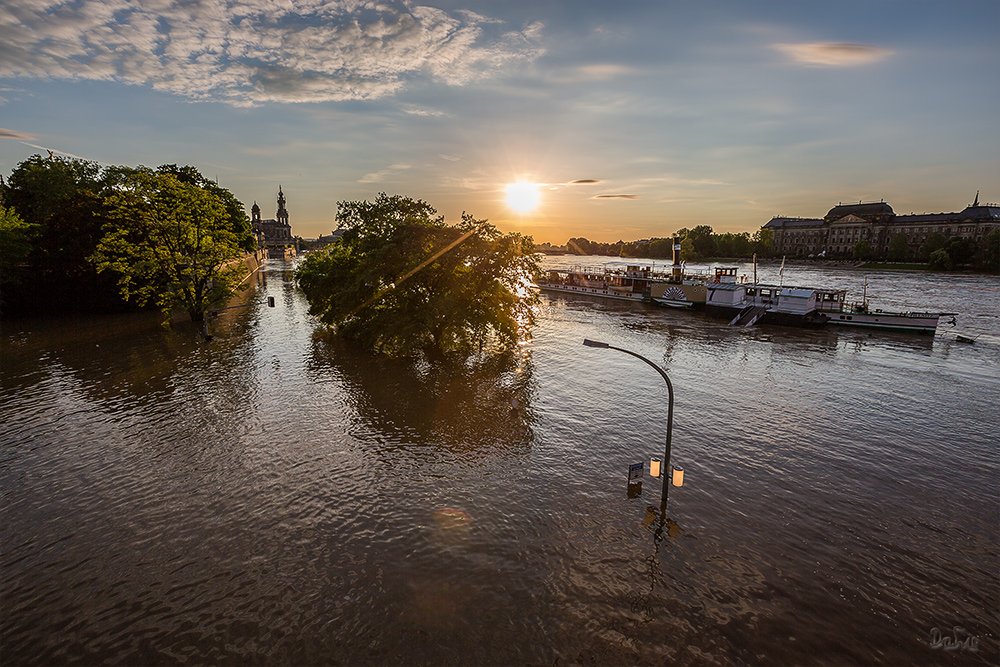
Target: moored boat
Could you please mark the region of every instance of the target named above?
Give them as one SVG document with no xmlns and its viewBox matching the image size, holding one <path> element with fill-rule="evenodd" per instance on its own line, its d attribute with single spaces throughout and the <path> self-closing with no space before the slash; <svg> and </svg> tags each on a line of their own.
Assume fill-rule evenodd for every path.
<svg viewBox="0 0 1000 667">
<path fill-rule="evenodd" d="M 569 269 L 549 271 L 545 278 L 539 279 L 536 283 L 539 288 L 545 291 L 567 293 L 623 300 L 641 301 L 645 299 L 649 285 L 663 278 L 662 274 L 658 276 L 651 267 L 610 265 L 602 267 L 574 267 Z"/>
<path fill-rule="evenodd" d="M 842 302 L 840 308 L 828 313 L 829 323 L 836 325 L 934 334 L 941 317 L 951 317 L 950 323 L 954 326 L 956 322 L 954 313 L 914 312 L 892 312 L 879 309 L 871 310 L 867 296 L 867 279 L 866 279 L 861 303 L 848 304 Z"/>
<path fill-rule="evenodd" d="M 821 326 L 829 320 L 829 313 L 839 309 L 846 291 L 754 283 L 709 284 L 706 312 L 710 316 L 729 319 L 732 326 L 749 326 L 760 323 L 807 327 Z"/>
<path fill-rule="evenodd" d="M 706 273 L 686 273 L 682 271 L 674 271 L 669 279 L 650 285 L 649 298 L 654 303 L 676 308 L 691 308 L 702 309 L 706 305 L 709 286 L 715 284 L 734 284 L 738 281 L 737 268 L 717 267 L 713 275 Z"/>
<path fill-rule="evenodd" d="M 839 325 L 867 328 L 872 328 L 933 334 L 936 330 L 940 317 L 952 314 L 915 312 L 885 312 L 881 310 L 868 311 L 862 304 L 847 310 L 829 315 L 829 323 Z"/>
</svg>

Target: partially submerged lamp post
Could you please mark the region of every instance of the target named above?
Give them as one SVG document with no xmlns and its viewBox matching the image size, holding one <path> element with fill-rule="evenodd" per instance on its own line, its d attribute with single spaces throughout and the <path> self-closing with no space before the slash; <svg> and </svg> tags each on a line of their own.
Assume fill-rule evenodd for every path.
<svg viewBox="0 0 1000 667">
<path fill-rule="evenodd" d="M 583 344 L 590 347 L 612 349 L 628 354 L 641 360 L 655 369 L 662 377 L 666 383 L 668 391 L 668 403 L 667 426 L 665 448 L 665 455 L 662 473 L 663 480 L 661 498 L 661 504 L 665 506 L 668 496 L 668 491 L 673 475 L 670 465 L 671 445 L 672 419 L 674 397 L 672 385 L 665 371 L 656 364 L 641 355 L 625 349 L 609 345 L 608 343 L 584 339 Z M 679 482 L 683 480 L 683 470 L 677 469 L 680 476 Z"/>
</svg>

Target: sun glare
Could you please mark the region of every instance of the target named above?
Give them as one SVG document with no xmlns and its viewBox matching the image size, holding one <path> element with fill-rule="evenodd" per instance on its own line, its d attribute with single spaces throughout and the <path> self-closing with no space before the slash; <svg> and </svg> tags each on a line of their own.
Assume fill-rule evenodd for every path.
<svg viewBox="0 0 1000 667">
<path fill-rule="evenodd" d="M 508 184 L 506 190 L 507 194 L 506 198 L 506 202 L 509 207 L 519 213 L 524 214 L 529 212 L 537 206 L 539 202 L 538 186 L 534 183 L 522 182 Z"/>
</svg>

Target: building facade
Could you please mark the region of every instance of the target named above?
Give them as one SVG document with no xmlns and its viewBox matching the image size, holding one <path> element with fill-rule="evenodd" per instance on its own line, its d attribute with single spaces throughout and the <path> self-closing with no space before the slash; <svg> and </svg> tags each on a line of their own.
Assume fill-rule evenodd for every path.
<svg viewBox="0 0 1000 667">
<path fill-rule="evenodd" d="M 294 246 L 295 242 L 288 219 L 288 213 L 285 205 L 286 201 L 280 185 L 277 200 L 278 206 L 275 219 L 261 219 L 261 210 L 255 201 L 251 209 L 251 221 L 254 233 L 258 239 L 258 245 L 263 248 L 281 246 Z"/>
<path fill-rule="evenodd" d="M 1000 228 L 1000 207 L 996 204 L 979 205 L 978 192 L 974 203 L 957 213 L 897 215 L 886 202 L 836 205 L 822 218 L 797 218 L 775 217 L 762 227 L 773 232 L 775 253 L 791 257 L 821 254 L 830 257 L 851 257 L 858 242 L 866 241 L 872 258 L 887 258 L 893 239 L 899 247 L 905 238 L 906 259 L 916 259 L 923 245 L 931 235 L 938 233 L 949 239 L 957 237 L 977 241 L 994 229 Z"/>
</svg>

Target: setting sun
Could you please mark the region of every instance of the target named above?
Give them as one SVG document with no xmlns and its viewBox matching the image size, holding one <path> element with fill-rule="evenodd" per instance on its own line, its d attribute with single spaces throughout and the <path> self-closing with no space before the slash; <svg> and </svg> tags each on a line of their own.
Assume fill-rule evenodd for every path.
<svg viewBox="0 0 1000 667">
<path fill-rule="evenodd" d="M 519 213 L 524 214 L 534 209 L 539 204 L 539 198 L 538 187 L 535 183 L 521 182 L 508 184 L 506 190 L 507 194 L 506 198 L 506 202 L 509 207 Z"/>
</svg>

